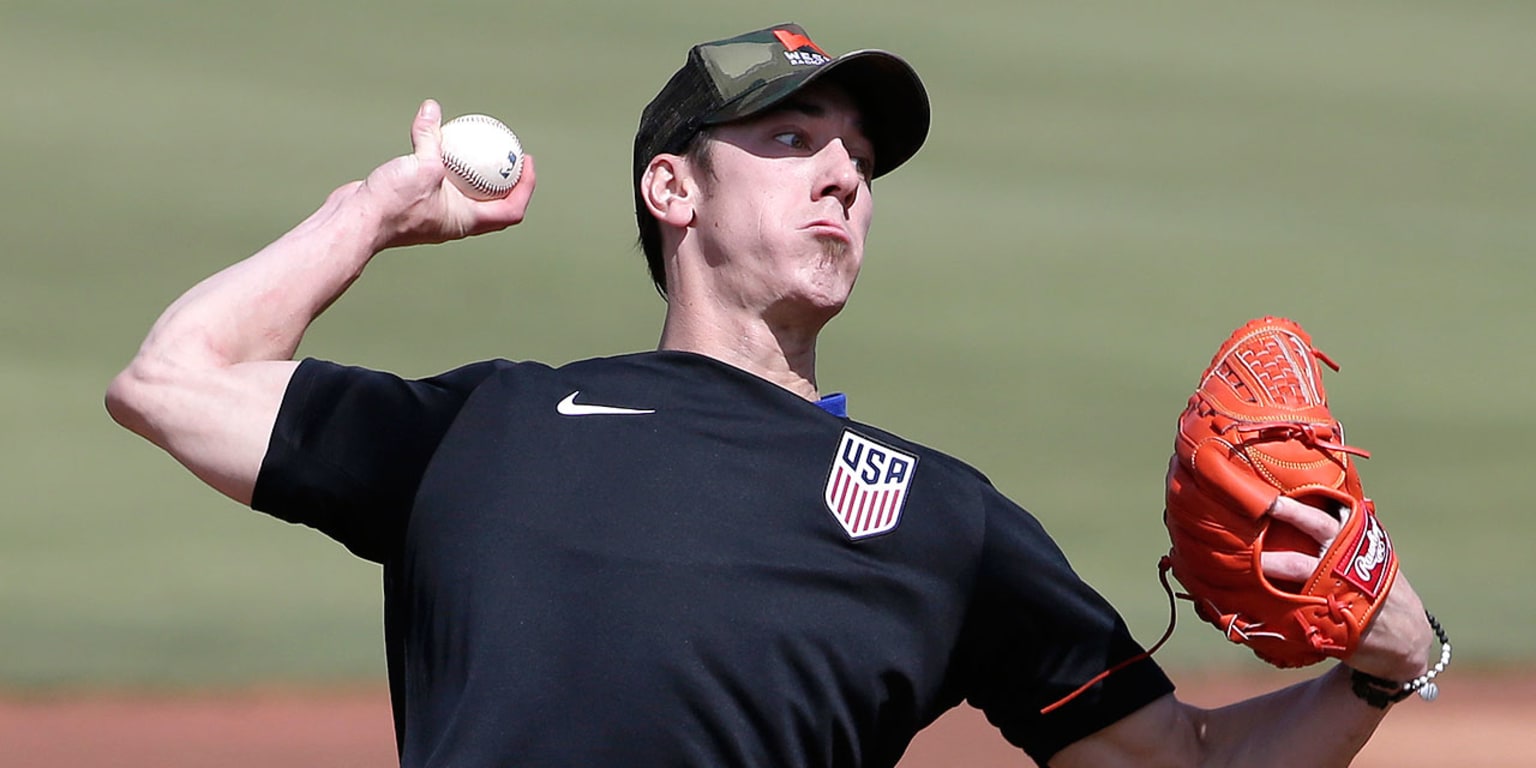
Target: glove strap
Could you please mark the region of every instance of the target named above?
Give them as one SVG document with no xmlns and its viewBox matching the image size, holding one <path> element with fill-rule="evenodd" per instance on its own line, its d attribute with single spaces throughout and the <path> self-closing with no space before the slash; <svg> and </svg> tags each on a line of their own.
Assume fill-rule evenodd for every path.
<svg viewBox="0 0 1536 768">
<path fill-rule="evenodd" d="M 1380 709 L 1387 709 L 1389 705 L 1401 701 L 1416 691 L 1426 701 L 1433 701 L 1438 695 L 1438 687 L 1433 681 L 1449 664 L 1451 657 L 1451 648 L 1447 634 L 1434 616 L 1426 611 L 1426 616 L 1441 646 L 1441 656 L 1439 662 L 1425 674 L 1405 683 L 1399 683 L 1352 669 L 1351 688 L 1355 695 L 1371 706 Z"/>
</svg>

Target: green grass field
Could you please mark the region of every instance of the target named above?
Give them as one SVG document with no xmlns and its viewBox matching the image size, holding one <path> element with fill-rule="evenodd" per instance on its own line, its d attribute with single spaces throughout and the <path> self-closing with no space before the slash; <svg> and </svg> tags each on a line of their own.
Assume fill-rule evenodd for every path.
<svg viewBox="0 0 1536 768">
<path fill-rule="evenodd" d="M 1530 297 L 1536 252 L 1536 5 L 1521 2 L 1067 3 L 782 2 L 768 11 L 715 4 L 312 2 L 0 0 L 0 94 L 4 94 L 0 354 L 0 686 L 219 685 L 261 680 L 383 680 L 378 570 L 315 534 L 245 510 L 206 489 L 159 451 L 110 423 L 100 397 L 161 309 L 195 281 L 256 250 L 315 208 L 331 188 L 408 149 L 407 123 L 421 98 L 439 98 L 448 114 L 492 112 L 512 124 L 539 162 L 539 189 L 530 220 L 509 234 L 385 255 L 312 331 L 301 352 L 421 376 L 485 356 L 562 361 L 653 346 L 661 310 L 633 244 L 628 151 L 637 113 L 694 42 L 786 20 L 802 22 L 824 48 L 886 47 L 904 53 L 925 76 L 936 110 L 930 142 L 912 164 L 877 184 L 878 217 L 859 292 L 822 342 L 822 385 L 851 393 L 854 415 L 965 458 L 1047 523 L 1082 572 L 1112 598 L 1144 641 L 1157 638 L 1167 615 L 1154 564 L 1164 549 L 1160 488 L 1174 419 L 1216 345 L 1241 321 L 1268 312 L 1296 317 L 1345 368 L 1329 381 L 1336 411 L 1374 457 L 1362 469 L 1418 590 L 1451 631 L 1462 664 L 1536 663 L 1530 435 L 1536 432 L 1536 304 Z M 1180 630 L 1162 657 L 1173 666 L 1262 667 L 1182 608 Z"/>
</svg>

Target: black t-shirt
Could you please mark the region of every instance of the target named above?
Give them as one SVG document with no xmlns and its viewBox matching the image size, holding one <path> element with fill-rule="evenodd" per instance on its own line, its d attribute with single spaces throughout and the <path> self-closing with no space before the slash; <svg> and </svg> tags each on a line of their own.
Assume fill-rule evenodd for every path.
<svg viewBox="0 0 1536 768">
<path fill-rule="evenodd" d="M 1173 689 L 1152 661 L 1134 663 L 1047 716 L 1039 712 L 1105 669 L 1142 651 L 1111 607 L 1077 577 L 1035 518 L 999 494 L 980 473 L 951 457 L 819 408 L 778 386 L 712 359 L 687 353 L 657 352 L 583 361 L 556 368 L 536 363 L 484 362 L 420 381 L 312 360 L 302 362 L 287 391 L 255 491 L 255 508 L 321 530 L 360 556 L 384 564 L 386 644 L 402 766 L 892 766 L 917 732 L 960 701 L 969 701 L 1038 762 Z"/>
</svg>

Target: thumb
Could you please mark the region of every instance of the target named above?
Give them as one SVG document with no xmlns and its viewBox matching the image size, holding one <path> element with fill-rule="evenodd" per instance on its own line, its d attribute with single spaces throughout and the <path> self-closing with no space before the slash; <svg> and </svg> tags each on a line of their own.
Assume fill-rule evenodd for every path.
<svg viewBox="0 0 1536 768">
<path fill-rule="evenodd" d="M 441 154 L 441 107 L 435 100 L 427 99 L 420 106 L 411 126 L 411 139 L 414 153 L 418 160 L 440 162 Z"/>
</svg>

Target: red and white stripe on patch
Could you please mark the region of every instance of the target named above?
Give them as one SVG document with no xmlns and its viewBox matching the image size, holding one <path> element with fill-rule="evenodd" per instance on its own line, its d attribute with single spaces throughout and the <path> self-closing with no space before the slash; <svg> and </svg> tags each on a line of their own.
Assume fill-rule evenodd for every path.
<svg viewBox="0 0 1536 768">
<path fill-rule="evenodd" d="M 1356 531 L 1354 540 L 1348 544 L 1348 555 L 1338 561 L 1334 569 L 1335 576 L 1345 579 L 1374 600 L 1385 586 L 1384 580 L 1387 573 L 1387 565 L 1392 553 L 1392 545 L 1388 534 L 1378 521 L 1371 504 L 1367 501 L 1362 512 L 1368 516 Z"/>
<path fill-rule="evenodd" d="M 830 470 L 824 496 L 827 508 L 851 538 L 859 539 L 887 532 L 898 526 L 917 461 L 916 457 L 869 439 L 845 429 Z"/>
</svg>

